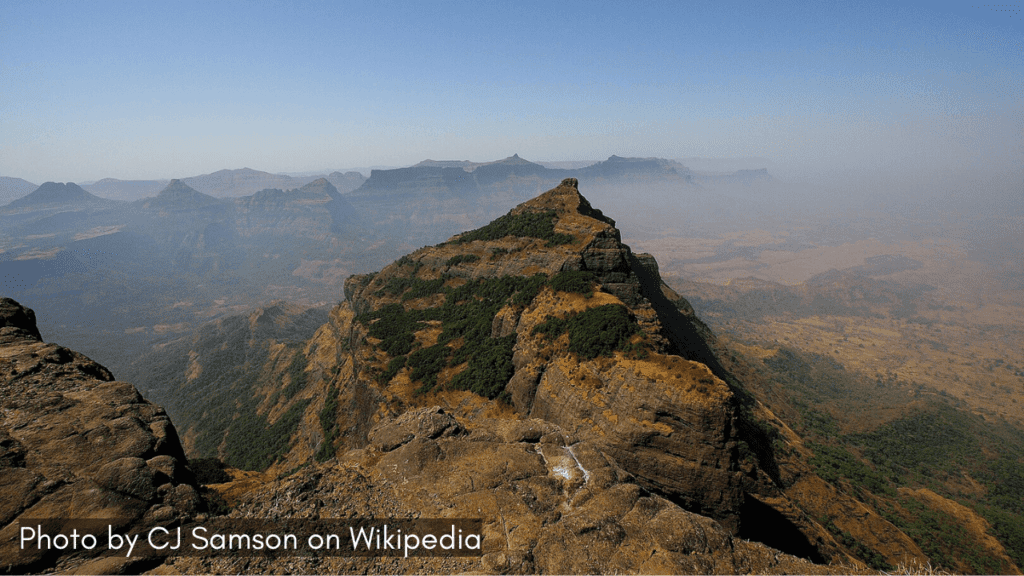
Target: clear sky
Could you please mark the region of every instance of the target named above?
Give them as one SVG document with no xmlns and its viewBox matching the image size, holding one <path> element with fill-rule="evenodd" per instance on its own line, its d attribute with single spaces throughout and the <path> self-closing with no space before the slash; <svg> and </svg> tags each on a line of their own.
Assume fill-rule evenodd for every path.
<svg viewBox="0 0 1024 576">
<path fill-rule="evenodd" d="M 727 1 L 613 2 L 254 2 L 61 2 L 0 0 L 0 174 L 37 182 L 186 177 L 228 168 L 248 167 L 277 173 L 376 165 L 409 165 L 426 158 L 488 161 L 515 154 L 531 160 L 600 160 L 610 155 L 680 157 L 768 157 L 780 167 L 917 170 L 1019 169 L 1024 163 L 1024 1 L 1007 4 L 956 2 L 731 2 Z"/>
</svg>

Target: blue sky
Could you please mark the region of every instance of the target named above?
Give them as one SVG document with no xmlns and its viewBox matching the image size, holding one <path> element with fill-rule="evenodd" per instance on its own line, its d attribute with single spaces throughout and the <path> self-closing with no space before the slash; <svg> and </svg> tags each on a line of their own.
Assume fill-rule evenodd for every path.
<svg viewBox="0 0 1024 576">
<path fill-rule="evenodd" d="M 677 157 L 769 157 L 779 169 L 1014 170 L 1024 164 L 1024 4 L 820 2 L 295 2 L 0 2 L 0 174 L 37 182 L 180 177 L 245 166 L 279 173 L 375 165 L 408 165 L 425 158 L 487 161 L 517 153 L 531 160 L 603 159 L 610 155 Z"/>
</svg>

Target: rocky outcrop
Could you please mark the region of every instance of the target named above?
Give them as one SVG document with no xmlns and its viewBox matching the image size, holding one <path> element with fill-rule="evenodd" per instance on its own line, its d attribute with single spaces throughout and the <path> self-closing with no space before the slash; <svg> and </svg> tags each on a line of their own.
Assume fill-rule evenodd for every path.
<svg viewBox="0 0 1024 576">
<path fill-rule="evenodd" d="M 17 550 L 17 529 L 20 519 L 57 519 L 62 522 L 90 518 L 116 519 L 116 526 L 122 530 L 141 523 L 150 526 L 170 523 L 195 514 L 203 504 L 174 427 L 162 408 L 144 400 L 131 384 L 116 381 L 104 367 L 73 351 L 40 340 L 33 311 L 6 297 L 0 300 L 0 510 L 0 569 L 15 573 L 47 569 L 57 559 L 39 552 Z"/>
<path fill-rule="evenodd" d="M 309 467 L 243 497 L 237 508 L 238 516 L 309 518 L 314 513 L 323 518 L 483 518 L 482 556 L 473 558 L 405 558 L 172 559 L 165 568 L 184 573 L 294 572 L 309 573 L 594 573 L 793 573 L 816 574 L 861 572 L 854 566 L 822 566 L 737 537 L 710 518 L 687 511 L 663 497 L 645 490 L 596 443 L 541 419 L 483 419 L 465 422 L 435 405 L 407 412 L 399 418 L 379 423 L 369 434 L 372 440 L 364 449 L 349 451 L 334 463 Z"/>
</svg>

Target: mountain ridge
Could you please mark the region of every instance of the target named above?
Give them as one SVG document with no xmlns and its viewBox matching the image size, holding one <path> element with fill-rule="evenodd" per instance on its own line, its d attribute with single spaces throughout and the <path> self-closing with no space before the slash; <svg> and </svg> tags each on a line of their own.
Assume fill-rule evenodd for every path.
<svg viewBox="0 0 1024 576">
<path fill-rule="evenodd" d="M 580 487 L 617 510 L 633 490 L 714 522 L 724 534 L 772 540 L 792 555 L 844 563 L 846 572 L 860 562 L 823 527 L 803 514 L 801 496 L 778 484 L 781 477 L 764 445 L 773 443 L 751 414 L 733 376 L 714 359 L 717 349 L 713 336 L 681 298 L 661 282 L 654 259 L 622 245 L 615 225 L 579 193 L 577 180 L 569 177 L 553 189 L 517 206 L 488 225 L 413 252 L 373 274 L 351 276 L 345 283 L 346 299 L 290 361 L 268 364 L 263 373 L 276 372 L 285 389 L 265 386 L 239 394 L 255 396 L 254 416 L 293 423 L 290 445 L 268 472 L 277 475 L 297 468 L 304 483 L 330 474 L 335 461 L 366 476 L 413 487 L 393 492 L 399 500 L 428 511 L 442 500 L 455 503 L 478 481 L 502 494 L 520 480 L 479 451 L 482 442 L 537 482 L 543 476 Z M 893 563 L 924 559 L 918 548 L 897 529 L 851 498 L 833 490 L 830 498 L 858 512 L 843 526 L 859 535 L 885 534 L 887 545 L 870 539 Z M 585 566 L 560 562 L 543 543 L 555 532 L 530 529 L 500 553 L 515 566 L 546 566 L 555 571 L 607 571 L 607 565 L 592 557 Z M 533 526 L 515 497 L 502 495 L 488 513 Z M 243 500 L 247 509 L 261 510 L 276 489 L 268 486 L 252 490 Z M 827 485 L 805 467 L 783 473 L 800 476 L 818 491 Z M 543 456 L 543 469 L 522 460 L 523 448 Z M 600 468 L 613 475 L 595 485 L 587 483 Z M 632 535 L 623 515 L 607 520 Z M 759 419 L 776 420 L 763 406 L 754 406 Z M 458 463 L 446 471 L 429 464 L 438 460 Z M 686 571 L 673 556 L 666 571 Z M 442 496 L 421 491 L 450 484 Z M 497 530 L 500 523 L 485 518 L 486 530 Z M 454 480 L 452 470 L 476 480 Z M 570 512 L 578 508 L 570 497 L 564 504 Z M 771 519 L 772 530 L 756 528 Z"/>
</svg>

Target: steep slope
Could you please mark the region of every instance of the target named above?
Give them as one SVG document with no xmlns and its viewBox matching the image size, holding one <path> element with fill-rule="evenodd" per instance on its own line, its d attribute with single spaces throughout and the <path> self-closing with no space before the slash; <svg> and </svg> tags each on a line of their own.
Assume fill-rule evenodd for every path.
<svg viewBox="0 0 1024 576">
<path fill-rule="evenodd" d="M 8 298 L 0 298 L 0 395 L 4 400 L 0 414 L 0 556 L 3 570 L 12 573 L 45 570 L 60 559 L 43 551 L 17 549 L 18 523 L 26 519 L 57 519 L 61 522 L 91 518 L 117 519 L 115 529 L 124 530 L 137 526 L 169 525 L 195 514 L 204 506 L 173 425 L 161 408 L 144 400 L 132 385 L 116 381 L 104 367 L 73 351 L 41 341 L 33 311 Z M 84 571 L 111 570 L 119 561 L 109 559 Z"/>
<path fill-rule="evenodd" d="M 165 344 L 136 359 L 127 371 L 129 378 L 140 385 L 148 396 L 166 407 L 181 431 L 186 448 L 191 456 L 220 457 L 230 465 L 242 468 L 268 466 L 286 446 L 291 431 L 277 431 L 277 438 L 263 439 L 259 428 L 266 425 L 266 418 L 257 414 L 263 394 L 277 394 L 266 404 L 272 406 L 280 399 L 289 400 L 304 384 L 305 357 L 299 353 L 301 347 L 327 319 L 326 309 L 308 309 L 276 301 L 245 315 L 229 316 L 207 324 L 187 336 Z"/>
</svg>

